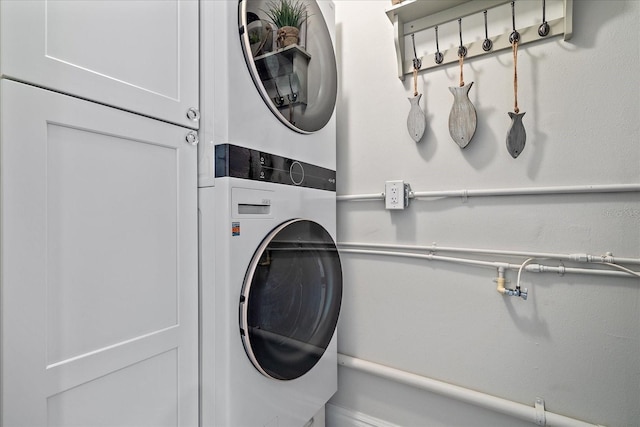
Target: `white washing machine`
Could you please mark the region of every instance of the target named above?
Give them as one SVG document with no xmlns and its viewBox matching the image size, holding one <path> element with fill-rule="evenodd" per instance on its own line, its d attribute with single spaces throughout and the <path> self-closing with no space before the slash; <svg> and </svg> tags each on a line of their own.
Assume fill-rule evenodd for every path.
<svg viewBox="0 0 640 427">
<path fill-rule="evenodd" d="M 266 12 L 282 0 L 201 1 L 201 131 L 199 149 L 199 183 L 200 187 L 215 185 L 215 145 L 230 143 L 297 159 L 334 170 L 336 165 L 335 152 L 336 138 L 335 107 L 338 84 L 334 44 L 335 30 L 334 6 L 331 1 L 300 0 L 306 7 L 305 21 L 300 28 L 299 43 L 283 47 L 278 46 L 278 29 L 270 22 Z M 294 3 L 298 0 L 287 0 Z"/>
<path fill-rule="evenodd" d="M 238 427 L 302 427 L 320 411 L 337 389 L 336 327 L 342 295 L 342 273 L 336 245 L 335 158 L 336 143 L 335 110 L 337 78 L 334 50 L 333 3 L 300 0 L 307 8 L 296 44 L 279 46 L 280 32 L 268 18 L 268 9 L 280 0 L 254 0 L 224 1 L 201 1 L 201 125 L 199 153 L 201 396 L 201 426 Z"/>
<path fill-rule="evenodd" d="M 342 296 L 342 272 L 335 240 L 335 171 L 292 159 L 233 145 L 219 145 L 217 151 L 220 174 L 215 187 L 200 188 L 201 270 L 201 305 L 202 373 L 201 426 L 277 427 L 302 427 L 321 409 L 337 389 L 337 370 L 336 329 Z"/>
</svg>

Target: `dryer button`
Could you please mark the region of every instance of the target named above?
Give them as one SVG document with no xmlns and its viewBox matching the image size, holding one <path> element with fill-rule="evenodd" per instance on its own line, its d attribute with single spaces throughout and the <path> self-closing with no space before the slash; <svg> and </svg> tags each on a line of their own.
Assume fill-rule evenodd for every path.
<svg viewBox="0 0 640 427">
<path fill-rule="evenodd" d="M 304 169 L 302 165 L 297 161 L 295 161 L 291 164 L 290 168 L 290 172 L 289 170 L 291 181 L 296 185 L 300 185 L 303 183 L 304 179 Z"/>
</svg>

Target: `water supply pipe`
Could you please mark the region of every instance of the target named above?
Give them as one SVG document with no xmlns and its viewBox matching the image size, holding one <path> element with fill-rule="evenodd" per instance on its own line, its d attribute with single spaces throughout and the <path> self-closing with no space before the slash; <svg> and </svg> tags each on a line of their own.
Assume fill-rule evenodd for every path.
<svg viewBox="0 0 640 427">
<path fill-rule="evenodd" d="M 472 259 L 443 256 L 436 255 L 394 251 L 369 250 L 359 249 L 339 249 L 339 253 L 353 253 L 373 255 L 392 256 L 396 256 L 437 261 L 451 262 L 469 265 L 493 268 L 497 268 L 502 267 L 506 269 L 518 271 L 521 267 L 521 264 L 516 264 L 501 262 L 476 260 Z M 580 274 L 615 277 L 638 277 L 640 273 L 632 271 L 624 271 L 606 270 L 591 268 L 574 268 L 561 265 L 557 267 L 539 264 L 529 264 L 524 267 L 524 271 L 539 273 L 556 273 L 561 275 L 568 274 Z"/>
<path fill-rule="evenodd" d="M 550 426 L 585 427 L 595 425 L 558 414 L 546 411 L 543 405 L 536 404 L 534 407 L 465 388 L 404 371 L 339 353 L 338 358 L 338 364 L 342 366 L 408 385 L 460 401 L 507 415 L 539 425 Z M 543 399 L 536 399 L 536 403 L 541 402 Z"/>
<path fill-rule="evenodd" d="M 486 189 L 443 190 L 427 191 L 411 191 L 408 198 L 436 198 L 459 197 L 465 200 L 469 197 L 486 197 L 509 196 L 542 195 L 577 194 L 594 193 L 609 193 L 640 192 L 640 184 L 607 184 L 603 185 L 585 185 L 545 187 L 504 188 Z M 384 192 L 380 193 L 355 195 L 337 195 L 337 201 L 378 200 L 384 200 L 385 196 Z"/>
<path fill-rule="evenodd" d="M 595 255 L 584 253 L 575 253 L 571 254 L 524 251 L 499 250 L 495 249 L 485 249 L 439 246 L 434 242 L 431 246 L 417 245 L 407 245 L 351 242 L 339 242 L 338 245 L 342 247 L 368 248 L 381 249 L 420 251 L 434 254 L 438 252 L 465 253 L 487 255 L 498 255 L 512 257 L 537 258 L 543 258 L 580 263 L 619 264 L 629 264 L 640 265 L 640 258 L 617 257 L 609 253 L 602 255 Z"/>
</svg>

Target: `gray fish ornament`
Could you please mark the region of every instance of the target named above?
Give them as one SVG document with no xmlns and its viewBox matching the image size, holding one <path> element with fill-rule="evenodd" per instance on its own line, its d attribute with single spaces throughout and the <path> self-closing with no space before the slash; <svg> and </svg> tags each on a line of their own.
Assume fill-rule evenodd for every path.
<svg viewBox="0 0 640 427">
<path fill-rule="evenodd" d="M 412 98 L 408 98 L 411 104 L 411 109 L 410 109 L 407 121 L 407 127 L 410 135 L 415 142 L 419 142 L 424 134 L 426 127 L 426 118 L 424 113 L 420 107 L 419 104 L 422 94 L 417 94 Z"/>
<path fill-rule="evenodd" d="M 508 114 L 511 119 L 511 125 L 507 133 L 506 142 L 507 150 L 514 159 L 520 155 L 524 148 L 526 140 L 526 134 L 522 119 L 525 113 L 516 113 L 508 112 Z"/>
<path fill-rule="evenodd" d="M 469 91 L 474 83 L 472 82 L 466 85 L 458 87 L 448 87 L 454 97 L 454 102 L 449 115 L 449 129 L 450 135 L 454 141 L 458 144 L 460 148 L 464 148 L 469 144 L 475 133 L 477 125 L 477 114 L 473 105 L 468 96 Z"/>
</svg>

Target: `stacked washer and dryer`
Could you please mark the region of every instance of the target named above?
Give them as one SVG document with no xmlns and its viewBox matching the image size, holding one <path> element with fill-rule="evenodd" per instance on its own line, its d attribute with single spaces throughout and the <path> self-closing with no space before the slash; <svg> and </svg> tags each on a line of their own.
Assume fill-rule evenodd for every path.
<svg viewBox="0 0 640 427">
<path fill-rule="evenodd" d="M 336 244 L 336 144 L 335 105 L 337 90 L 337 77 L 334 47 L 334 15 L 332 2 L 305 0 L 306 16 L 297 42 L 283 47 L 285 37 L 269 20 L 267 10 L 279 0 L 201 1 L 202 114 L 199 153 L 201 397 L 201 426 L 240 427 L 302 427 L 314 417 L 337 390 L 336 328 L 342 296 L 342 272 Z"/>
</svg>

